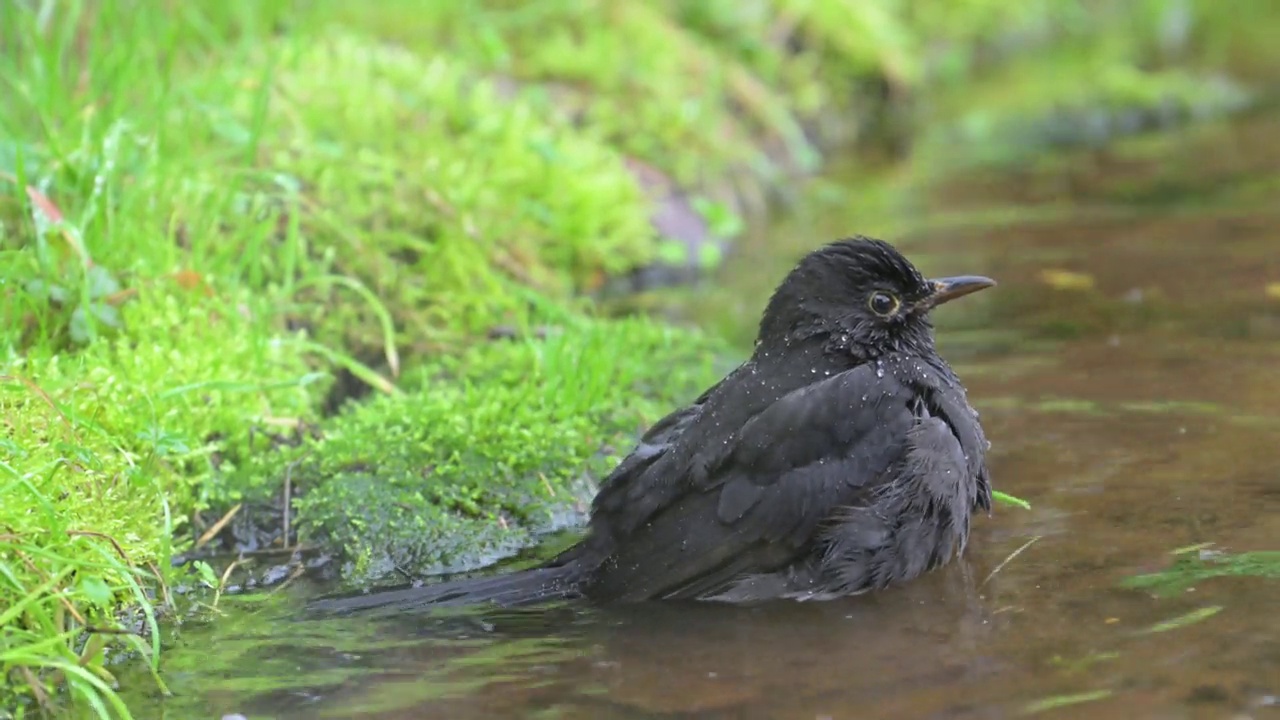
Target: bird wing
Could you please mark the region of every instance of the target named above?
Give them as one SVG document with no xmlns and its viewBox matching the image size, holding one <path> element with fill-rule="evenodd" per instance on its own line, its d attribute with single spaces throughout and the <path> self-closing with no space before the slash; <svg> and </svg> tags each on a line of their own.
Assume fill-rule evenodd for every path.
<svg viewBox="0 0 1280 720">
<path fill-rule="evenodd" d="M 913 393 L 927 406 L 927 414 L 943 421 L 958 444 L 964 460 L 964 468 L 976 481 L 972 503 L 975 509 L 990 511 L 992 499 L 990 478 L 985 459 L 989 445 L 975 410 L 968 402 L 967 393 L 954 373 L 940 358 L 934 358 L 934 372 L 928 377 L 915 376 L 910 382 Z"/>
<path fill-rule="evenodd" d="M 691 404 L 671 412 L 648 429 L 631 452 L 603 479 L 592 503 L 592 530 L 583 541 L 572 546 L 548 561 L 547 566 L 560 566 L 585 561 L 589 564 L 612 553 L 614 546 L 614 532 L 620 523 L 605 521 L 615 518 L 619 509 L 634 508 L 628 501 L 628 496 L 641 488 L 650 487 L 648 477 L 664 475 L 662 464 L 670 461 L 668 455 L 671 448 L 678 443 L 686 430 L 698 421 L 709 398 L 735 374 L 731 374 L 709 388 Z"/>
<path fill-rule="evenodd" d="M 621 490 L 628 480 L 642 473 L 664 455 L 667 451 L 697 419 L 708 399 L 726 380 L 722 380 L 705 391 L 691 404 L 672 412 L 650 427 L 639 440 L 636 447 L 602 481 L 596 504 L 599 504 L 613 492 Z"/>
<path fill-rule="evenodd" d="M 803 553 L 819 525 L 840 505 L 848 504 L 877 482 L 904 448 L 906 434 L 914 419 L 908 407 L 911 392 L 897 380 L 869 365 L 845 371 L 786 394 L 746 421 L 721 447 L 707 447 L 692 456 L 676 498 L 618 541 L 608 562 L 596 573 L 590 594 L 603 599 L 631 600 L 655 598 L 701 597 L 724 586 L 742 573 L 771 571 L 788 564 Z"/>
</svg>

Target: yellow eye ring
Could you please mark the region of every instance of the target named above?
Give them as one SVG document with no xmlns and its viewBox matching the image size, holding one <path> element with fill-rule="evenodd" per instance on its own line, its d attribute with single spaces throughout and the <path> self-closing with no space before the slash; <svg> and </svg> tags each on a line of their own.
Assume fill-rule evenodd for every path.
<svg viewBox="0 0 1280 720">
<path fill-rule="evenodd" d="M 876 291 L 869 296 L 868 303 L 869 309 L 874 313 L 882 317 L 887 317 L 893 315 L 900 307 L 900 302 L 898 298 L 892 294 L 882 291 Z"/>
</svg>

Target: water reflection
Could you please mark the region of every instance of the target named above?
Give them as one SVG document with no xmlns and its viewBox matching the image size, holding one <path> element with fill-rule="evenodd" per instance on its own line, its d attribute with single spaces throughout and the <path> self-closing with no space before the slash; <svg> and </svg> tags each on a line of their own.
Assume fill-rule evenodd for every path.
<svg viewBox="0 0 1280 720">
<path fill-rule="evenodd" d="M 1171 594 L 1120 587 L 1124 578 L 1169 567 L 1174 549 L 1211 542 L 1190 552 L 1280 550 L 1280 410 L 1280 301 L 1268 298 L 1267 285 L 1280 281 L 1280 239 L 1273 197 L 1259 189 L 1280 187 L 1279 120 L 1264 117 L 1120 147 L 1019 170 L 972 168 L 959 178 L 898 178 L 877 194 L 862 195 L 858 180 L 834 187 L 768 231 L 769 242 L 747 242 L 728 266 L 709 321 L 746 336 L 770 287 L 790 261 L 815 243 L 853 230 L 898 238 L 927 273 L 985 273 L 1000 279 L 1000 291 L 938 314 L 944 352 L 957 366 L 994 444 L 990 462 L 998 488 L 1031 500 L 1031 511 L 1003 508 L 976 523 L 968 559 L 901 589 L 837 602 L 732 608 L 674 604 L 599 611 L 570 607 L 319 621 L 293 618 L 289 609 L 242 612 L 204 629 L 188 629 L 165 659 L 178 698 L 155 706 L 175 717 L 237 712 L 271 717 L 453 718 L 1002 718 L 1007 717 L 1232 718 L 1274 713 L 1280 688 L 1280 626 L 1275 581 L 1246 574 L 1202 580 Z"/>
<path fill-rule="evenodd" d="M 861 602 L 811 603 L 771 603 L 752 608 L 724 608 L 690 604 L 648 606 L 602 611 L 582 635 L 580 648 L 589 649 L 577 663 L 560 669 L 568 681 L 559 696 L 548 697 L 562 718 L 699 716 L 768 717 L 800 712 L 812 716 L 838 714 L 850 694 L 885 700 L 923 686 L 953 685 L 988 678 L 996 666 L 983 657 L 983 640 L 991 631 L 991 619 L 963 568 L 906 590 Z M 581 697 L 581 688 L 591 688 L 595 697 Z"/>
</svg>

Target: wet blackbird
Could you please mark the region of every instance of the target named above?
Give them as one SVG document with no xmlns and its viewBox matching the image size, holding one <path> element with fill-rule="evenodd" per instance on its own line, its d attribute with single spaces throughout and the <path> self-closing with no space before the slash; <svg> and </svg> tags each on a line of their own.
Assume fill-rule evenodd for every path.
<svg viewBox="0 0 1280 720">
<path fill-rule="evenodd" d="M 753 356 L 691 403 L 657 422 L 604 480 L 594 500 L 586 538 L 540 567 L 494 577 L 455 581 L 319 603 L 329 609 L 493 602 L 510 606 L 555 598 L 582 597 L 602 602 L 681 598 L 740 602 L 774 598 L 819 599 L 853 594 L 908 580 L 948 562 L 966 546 L 972 510 L 990 510 L 991 490 L 984 458 L 988 443 L 956 374 L 936 352 L 929 312 L 937 305 L 995 284 L 977 275 L 929 280 L 888 243 L 859 236 L 829 244 L 803 258 L 775 291 L 762 317 Z"/>
</svg>

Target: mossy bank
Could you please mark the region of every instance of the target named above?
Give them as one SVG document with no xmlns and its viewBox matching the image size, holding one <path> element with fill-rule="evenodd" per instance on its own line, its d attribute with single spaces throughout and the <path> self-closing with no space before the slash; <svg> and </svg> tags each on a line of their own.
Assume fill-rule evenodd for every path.
<svg viewBox="0 0 1280 720">
<path fill-rule="evenodd" d="M 384 2 L 365 7 L 339 2 L 154 4 L 130 0 L 62 3 L 11 2 L 0 11 L 0 478 L 0 717 L 73 704 L 101 716 L 126 716 L 105 659 L 121 645 L 159 666 L 159 616 L 181 618 L 175 592 L 201 576 L 171 561 L 194 550 L 332 552 L 351 584 L 474 567 L 526 546 L 538 532 L 577 521 L 595 478 L 644 426 L 715 378 L 736 352 L 711 337 L 641 317 L 608 318 L 588 299 L 608 282 L 660 262 L 705 266 L 765 189 L 817 166 L 827 139 L 880 136 L 901 97 L 917 97 L 1046 43 L 1085 48 L 1094 62 L 1159 89 L 1170 71 L 1135 64 L 1162 52 L 1163 3 L 1030 4 L 770 0 L 766 2 Z M 1188 3 L 1210 49 L 1223 22 L 1215 5 Z M 1175 95 L 1197 86 L 1180 70 L 1167 85 Z M 1126 32 L 1114 43 L 1091 40 L 1119 22 Z"/>
</svg>

